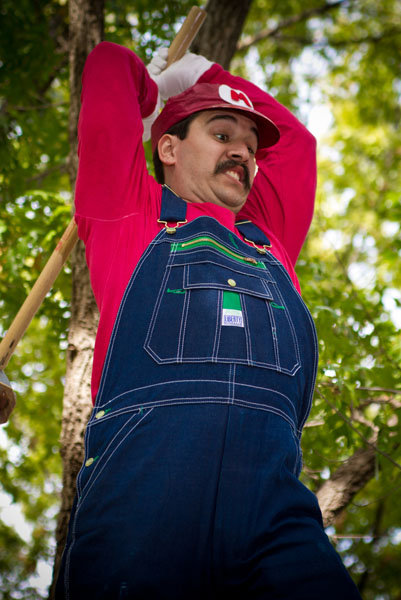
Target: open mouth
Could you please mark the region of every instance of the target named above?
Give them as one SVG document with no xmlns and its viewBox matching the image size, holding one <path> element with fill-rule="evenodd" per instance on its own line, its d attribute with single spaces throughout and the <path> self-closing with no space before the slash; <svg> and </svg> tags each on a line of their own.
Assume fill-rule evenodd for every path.
<svg viewBox="0 0 401 600">
<path fill-rule="evenodd" d="M 238 170 L 234 170 L 230 169 L 226 171 L 225 172 L 226 175 L 228 175 L 233 178 L 237 181 L 242 184 L 243 182 L 243 171 L 241 167 L 241 172 Z"/>
<path fill-rule="evenodd" d="M 243 186 L 246 190 L 250 190 L 250 183 L 249 170 L 246 164 L 238 164 L 237 162 L 230 160 L 220 164 L 216 167 L 215 174 L 223 173 L 231 178 Z"/>
</svg>

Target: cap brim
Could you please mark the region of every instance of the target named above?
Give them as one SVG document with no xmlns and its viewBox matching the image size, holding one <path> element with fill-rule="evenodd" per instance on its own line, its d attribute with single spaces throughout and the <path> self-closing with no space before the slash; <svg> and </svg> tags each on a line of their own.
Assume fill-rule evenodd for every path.
<svg viewBox="0 0 401 600">
<path fill-rule="evenodd" d="M 267 117 L 254 109 L 249 99 L 250 106 L 248 107 L 244 102 L 240 103 L 237 102 L 231 103 L 218 95 L 218 86 L 214 84 L 200 84 L 195 84 L 195 85 L 176 96 L 170 98 L 152 126 L 151 132 L 152 142 L 152 149 L 154 153 L 157 146 L 159 139 L 176 124 L 193 114 L 209 110 L 228 110 L 233 112 L 237 111 L 255 122 L 258 132 L 258 150 L 267 148 L 277 143 L 280 137 L 280 132 L 276 125 Z"/>
<path fill-rule="evenodd" d="M 260 112 L 242 107 L 234 106 L 224 102 L 213 105 L 209 105 L 199 111 L 210 110 L 217 110 L 219 109 L 235 111 L 241 113 L 255 122 L 258 132 L 258 149 L 266 148 L 274 145 L 280 140 L 280 132 L 277 126 L 267 117 Z"/>
</svg>

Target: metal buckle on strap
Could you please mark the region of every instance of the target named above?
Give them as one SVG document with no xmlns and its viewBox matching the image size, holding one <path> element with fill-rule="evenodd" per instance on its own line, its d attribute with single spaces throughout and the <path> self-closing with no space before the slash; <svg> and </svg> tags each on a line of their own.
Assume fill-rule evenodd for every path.
<svg viewBox="0 0 401 600">
<path fill-rule="evenodd" d="M 272 247 L 272 245 L 270 244 L 265 244 L 261 247 L 256 245 L 254 241 L 247 239 L 249 238 L 244 237 L 244 239 L 245 241 L 250 243 L 256 249 L 259 254 L 267 254 L 267 249 Z"/>
<path fill-rule="evenodd" d="M 179 226 L 182 224 L 186 224 L 188 222 L 186 218 L 184 221 L 177 221 L 175 225 L 176 226 L 169 226 L 167 221 L 165 221 L 158 219 L 157 222 L 161 224 L 164 224 L 165 228 L 167 234 L 174 234 Z"/>
</svg>

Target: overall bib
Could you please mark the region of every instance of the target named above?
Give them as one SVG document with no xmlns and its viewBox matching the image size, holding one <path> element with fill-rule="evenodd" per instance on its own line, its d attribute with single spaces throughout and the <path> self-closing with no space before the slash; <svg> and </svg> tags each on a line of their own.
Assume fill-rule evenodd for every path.
<svg viewBox="0 0 401 600">
<path fill-rule="evenodd" d="M 125 291 L 112 334 L 94 409 L 86 430 L 84 464 L 77 478 L 77 490 L 56 596 L 72 600 L 168 599 L 221 598 L 261 599 L 350 600 L 360 596 L 324 532 L 316 497 L 297 479 L 301 468 L 300 434 L 310 408 L 317 366 L 317 343 L 313 320 L 281 263 L 270 253 L 261 254 L 212 218 L 206 216 L 159 233 L 142 255 Z M 161 222 L 185 222 L 186 203 L 163 187 Z M 265 236 L 248 222 L 237 228 L 258 245 L 269 244 Z"/>
</svg>

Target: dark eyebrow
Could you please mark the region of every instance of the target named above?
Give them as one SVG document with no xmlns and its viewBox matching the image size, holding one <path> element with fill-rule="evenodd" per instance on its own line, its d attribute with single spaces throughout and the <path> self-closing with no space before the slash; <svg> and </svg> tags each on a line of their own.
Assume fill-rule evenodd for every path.
<svg viewBox="0 0 401 600">
<path fill-rule="evenodd" d="M 224 119 L 233 121 L 234 123 L 238 123 L 234 116 L 227 114 L 218 114 L 213 116 L 205 122 L 208 124 L 215 120 Z M 256 127 L 252 127 L 251 130 L 255 133 L 257 140 L 258 144 L 259 142 L 259 135 L 258 131 Z"/>
</svg>

